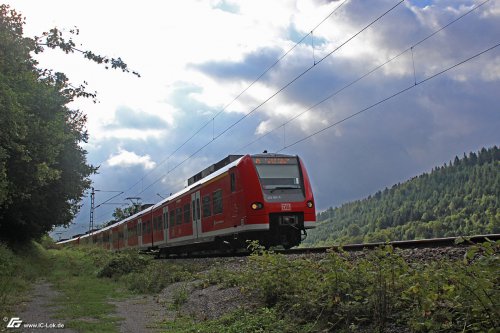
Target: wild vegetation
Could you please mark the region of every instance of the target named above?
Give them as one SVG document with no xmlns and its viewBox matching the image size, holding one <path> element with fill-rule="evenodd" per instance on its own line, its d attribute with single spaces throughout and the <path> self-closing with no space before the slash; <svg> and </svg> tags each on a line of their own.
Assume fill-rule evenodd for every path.
<svg viewBox="0 0 500 333">
<path fill-rule="evenodd" d="M 43 52 L 46 48 L 61 50 L 66 53 L 81 53 L 85 58 L 108 67 L 129 71 L 126 64 L 120 59 L 109 58 L 75 48 L 75 43 L 72 38 L 78 34 L 78 29 L 69 30 L 71 37 L 65 39 L 59 29 L 53 28 L 37 37 L 30 38 L 23 35 L 23 16 L 7 5 L 0 4 L 0 212 L 0 239 L 10 244 L 28 242 L 32 239 L 41 237 L 53 227 L 69 224 L 79 208 L 79 202 L 84 192 L 90 185 L 89 176 L 98 170 L 86 162 L 86 151 L 79 145 L 89 139 L 85 128 L 86 116 L 82 111 L 69 108 L 68 104 L 78 98 L 96 98 L 96 93 L 86 91 L 86 82 L 75 87 L 63 73 L 40 68 L 33 55 Z"/>
<path fill-rule="evenodd" d="M 62 293 L 55 303 L 61 306 L 57 315 L 67 327 L 84 332 L 116 332 L 122 319 L 117 316 L 112 300 L 122 299 L 135 294 L 158 294 L 162 289 L 180 281 L 195 285 L 198 290 L 216 285 L 220 288 L 236 287 L 253 306 L 249 308 L 232 307 L 219 318 L 203 319 L 179 314 L 173 318 L 154 324 L 160 331 L 177 332 L 327 332 L 496 332 L 500 326 L 500 284 L 499 242 L 490 242 L 469 248 L 464 257 L 457 260 L 411 260 L 389 246 L 358 256 L 342 252 L 333 252 L 321 258 L 302 257 L 292 258 L 266 251 L 254 243 L 254 255 L 240 263 L 238 269 L 221 265 L 207 266 L 183 261 L 179 262 L 155 260 L 132 251 L 114 253 L 93 247 L 59 248 L 46 240 L 43 247 L 35 243 L 25 254 L 16 254 L 4 246 L 0 247 L 1 266 L 0 275 L 0 315 L 13 316 L 17 304 L 28 294 L 30 283 L 43 277 Z M 180 288 L 163 311 L 180 311 L 190 298 L 191 289 Z"/>
<path fill-rule="evenodd" d="M 496 233 L 500 233 L 500 149 L 495 146 L 488 149 L 484 148 L 476 154 L 472 152 L 460 159 L 456 157 L 453 161 L 401 184 L 394 185 L 391 189 L 386 188 L 365 199 L 345 204 L 340 207 L 327 209 L 317 215 L 318 221 L 317 228 L 310 232 L 305 242 L 306 245 L 318 245 L 356 243 L 393 240 L 404 240 L 439 237 Z"/>
</svg>

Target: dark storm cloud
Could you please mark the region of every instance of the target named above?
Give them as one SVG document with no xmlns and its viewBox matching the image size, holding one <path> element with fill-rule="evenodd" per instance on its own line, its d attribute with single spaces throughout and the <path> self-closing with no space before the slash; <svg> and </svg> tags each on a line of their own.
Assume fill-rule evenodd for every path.
<svg viewBox="0 0 500 333">
<path fill-rule="evenodd" d="M 250 81 L 255 79 L 278 59 L 283 52 L 280 48 L 263 48 L 246 55 L 242 60 L 237 62 L 217 61 L 212 61 L 200 64 L 194 64 L 190 65 L 190 68 L 200 71 L 217 79 L 230 80 L 240 79 Z"/>
<path fill-rule="evenodd" d="M 157 116 L 144 112 L 134 110 L 128 107 L 122 107 L 117 109 L 115 113 L 115 117 L 113 123 L 109 124 L 104 128 L 108 129 L 164 129 L 168 127 L 168 124 L 164 120 Z"/>
<path fill-rule="evenodd" d="M 349 200 L 358 199 L 422 173 L 451 160 L 457 155 L 478 150 L 484 146 L 488 147 L 499 143 L 500 116 L 498 110 L 498 96 L 494 93 L 500 88 L 500 84 L 485 85 L 479 94 L 471 94 L 466 86 L 443 78 L 411 91 L 377 107 L 336 127 L 288 149 L 287 152 L 300 152 L 308 164 L 313 181 L 318 207 L 326 208 L 330 205 L 339 205 Z M 446 91 L 441 90 L 443 85 L 450 85 Z M 334 135 L 337 128 L 340 134 Z"/>
</svg>

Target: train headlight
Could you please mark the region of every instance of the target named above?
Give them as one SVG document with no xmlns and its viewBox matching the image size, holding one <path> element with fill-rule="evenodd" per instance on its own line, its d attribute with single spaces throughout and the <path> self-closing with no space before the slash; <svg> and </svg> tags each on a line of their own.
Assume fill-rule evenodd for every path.
<svg viewBox="0 0 500 333">
<path fill-rule="evenodd" d="M 312 208 L 314 206 L 313 201 L 310 200 L 309 202 L 308 200 L 306 204 L 308 208 Z"/>
<path fill-rule="evenodd" d="M 258 210 L 263 208 L 263 204 L 259 202 L 255 202 L 251 204 L 251 208 L 254 210 Z"/>
</svg>

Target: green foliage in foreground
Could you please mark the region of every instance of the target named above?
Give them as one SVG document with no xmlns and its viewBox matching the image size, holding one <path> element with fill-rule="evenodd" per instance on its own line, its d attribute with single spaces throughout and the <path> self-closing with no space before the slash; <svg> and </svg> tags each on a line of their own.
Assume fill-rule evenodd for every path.
<svg viewBox="0 0 500 333">
<path fill-rule="evenodd" d="M 110 278 L 124 285 L 130 291 L 136 293 L 149 294 L 159 292 L 168 285 L 175 282 L 192 280 L 194 277 L 193 273 L 196 269 L 196 266 L 179 265 L 173 264 L 165 265 L 162 261 L 155 260 L 150 256 L 140 254 L 135 250 L 126 250 L 112 255 L 104 260 L 99 267 L 96 275 L 101 278 Z"/>
<path fill-rule="evenodd" d="M 115 306 L 109 301 L 120 299 L 129 295 L 124 287 L 108 279 L 101 279 L 97 277 L 96 268 L 104 264 L 113 254 L 97 248 L 82 248 L 78 250 L 65 248 L 58 250 L 49 250 L 52 260 L 51 271 L 46 278 L 62 294 L 54 301 L 60 306 L 56 316 L 61 318 L 67 327 L 84 332 L 117 332 L 117 326 L 120 320 L 115 314 Z"/>
<path fill-rule="evenodd" d="M 309 326 L 300 327 L 288 321 L 274 308 L 260 308 L 250 312 L 240 309 L 234 311 L 218 319 L 202 322 L 198 322 L 188 317 L 182 317 L 172 321 L 167 321 L 159 327 L 166 332 L 187 333 L 291 333 L 308 332 Z"/>
<path fill-rule="evenodd" d="M 30 290 L 32 283 L 38 279 L 40 275 L 48 273 L 49 261 L 49 257 L 41 247 L 37 244 L 26 244 L 18 248 L 14 251 L 0 242 L 0 318 L 13 316 L 12 310 L 14 306 L 24 299 L 21 297 Z"/>
<path fill-rule="evenodd" d="M 314 331 L 326 329 L 337 332 L 366 330 L 383 332 L 389 328 L 405 328 L 415 332 L 493 332 L 500 328 L 500 264 L 498 256 L 500 242 L 471 247 L 463 261 L 453 262 L 448 261 L 434 262 L 408 263 L 389 246 L 370 253 L 365 257 L 352 260 L 347 253 L 331 253 L 321 261 L 305 259 L 290 260 L 284 256 L 263 251 L 251 257 L 250 266 L 241 279 L 241 286 L 261 299 L 267 306 L 277 310 L 281 317 L 296 323 L 300 331 L 305 325 Z M 315 327 L 309 327 L 313 322 Z"/>
<path fill-rule="evenodd" d="M 398 240 L 496 233 L 500 233 L 500 149 L 495 146 L 489 149 L 484 148 L 478 153 L 471 153 L 460 160 L 457 156 L 453 162 L 436 168 L 429 174 L 425 173 L 408 181 L 376 193 L 365 199 L 345 204 L 335 209 L 331 208 L 318 214 L 317 228 L 310 231 L 304 244 L 325 245 Z"/>
<path fill-rule="evenodd" d="M 293 260 L 282 255 L 260 250 L 251 256 L 247 266 L 238 274 L 216 268 L 206 276 L 203 286 L 209 285 L 217 280 L 222 284 L 236 285 L 256 303 L 263 305 L 252 310 L 238 310 L 220 319 L 199 323 L 187 318 L 165 323 L 168 332 L 290 332 L 383 332 L 388 331 L 435 332 L 496 332 L 500 327 L 500 264 L 498 257 L 500 242 L 491 242 L 483 245 L 471 247 L 463 259 L 455 262 L 446 261 L 432 262 L 406 262 L 399 252 L 388 246 L 355 259 L 348 253 L 331 253 L 321 261 L 302 258 Z"/>
<path fill-rule="evenodd" d="M 239 270 L 228 271 L 218 264 L 210 270 L 193 264 L 180 264 L 152 259 L 131 251 L 116 253 L 93 247 L 86 247 L 58 249 L 48 242 L 43 243 L 51 250 L 46 250 L 36 244 L 19 255 L 0 245 L 0 311 L 5 316 L 13 315 L 11 306 L 20 301 L 19 293 L 28 293 L 30 284 L 39 276 L 47 280 L 62 294 L 55 302 L 61 307 L 57 315 L 67 327 L 86 332 L 116 332 L 121 319 L 115 316 L 113 301 L 136 293 L 155 293 L 172 282 L 199 280 L 200 288 L 215 284 L 222 286 L 237 286 L 246 295 L 253 308 L 235 309 L 219 319 L 199 321 L 189 317 L 181 317 L 163 323 L 158 327 L 168 332 L 243 332 L 373 332 L 395 331 L 428 332 L 496 332 L 500 327 L 500 264 L 498 257 L 500 242 L 491 242 L 469 248 L 465 257 L 455 262 L 439 261 L 406 262 L 399 252 L 386 247 L 359 257 L 346 253 L 330 253 L 324 259 L 291 258 L 265 251 L 257 247 L 255 252 Z M 181 309 L 190 296 L 188 290 L 182 290 L 175 297 L 173 310 Z M 140 264 L 125 269 L 116 263 L 129 263 L 138 259 Z M 104 277 L 102 272 L 109 272 L 111 277 Z"/>
</svg>

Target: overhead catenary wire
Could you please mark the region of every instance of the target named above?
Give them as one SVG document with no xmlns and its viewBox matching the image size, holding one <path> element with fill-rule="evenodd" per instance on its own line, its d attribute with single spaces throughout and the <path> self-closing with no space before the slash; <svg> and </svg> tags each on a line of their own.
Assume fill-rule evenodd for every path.
<svg viewBox="0 0 500 333">
<path fill-rule="evenodd" d="M 158 163 L 155 167 L 150 170 L 142 177 L 124 192 L 128 192 L 142 181 L 156 169 L 172 157 L 189 142 L 211 123 L 212 123 L 212 140 L 215 140 L 215 129 L 214 125 L 215 119 L 237 100 L 253 86 L 258 82 L 270 71 L 300 44 L 329 18 L 337 12 L 348 0 L 344 0 L 336 7 L 324 18 L 308 33 L 305 35 L 297 42 L 269 66 L 236 96 L 228 103 L 221 108 L 211 119 L 206 122 L 171 153 L 165 158 Z"/>
<path fill-rule="evenodd" d="M 414 87 L 430 80 L 483 54 L 499 46 L 498 43 L 490 48 L 458 63 L 432 76 L 418 82 L 414 73 L 415 81 L 413 85 L 404 89 L 373 104 L 343 119 L 336 123 L 326 127 L 301 139 L 283 147 L 280 151 L 284 150 L 301 142 L 328 129 L 371 109 L 376 106 L 389 100 L 409 90 Z M 491 0 L 487 0 L 472 9 L 426 37 L 406 50 L 400 53 L 397 57 L 425 41 L 449 26 L 459 20 L 464 16 L 475 10 Z M 167 173 L 168 174 L 207 147 L 211 142 L 209 142 L 203 146 L 182 161 Z M 341 89 L 346 89 L 346 88 L 362 79 L 385 64 L 393 60 L 396 57 L 394 57 L 385 63 L 375 68 L 371 71 L 363 76 L 352 82 L 347 86 Z M 154 185 L 166 175 L 163 175 L 162 177 L 156 180 L 141 191 L 140 193 L 142 193 Z M 212 132 L 212 141 L 215 140 L 231 129 L 229 128 L 223 132 L 216 136 Z M 209 122 L 202 127 L 195 135 L 197 134 L 211 122 L 213 123 L 214 117 Z M 244 117 L 231 126 L 233 127 L 250 114 L 246 114 Z M 260 104 L 256 109 L 249 111 L 251 113 L 264 104 Z M 278 128 L 286 125 L 290 120 L 278 127 Z M 314 107 L 326 100 L 322 100 L 321 102 L 316 103 Z M 324 58 L 319 61 L 316 64 L 324 60 Z M 291 81 L 287 86 L 293 83 Z M 270 98 L 264 102 L 265 104 Z M 405 0 L 402 0 L 398 5 Z M 282 90 L 287 88 L 285 86 Z M 298 76 L 294 81 L 298 79 Z M 336 94 L 341 91 L 337 91 Z M 361 30 L 358 34 L 362 32 Z M 274 94 L 271 98 L 275 96 Z"/>
<path fill-rule="evenodd" d="M 233 128 L 246 118 L 283 91 L 306 74 L 327 58 L 358 36 L 364 31 L 380 20 L 404 2 L 406 0 L 401 0 L 384 12 L 350 37 L 343 42 L 338 46 L 321 58 L 314 64 L 306 69 L 291 80 L 247 113 L 230 125 L 220 133 L 213 138 L 213 140 L 208 142 L 170 170 L 165 174 L 155 180 L 149 185 L 141 191 L 137 195 L 144 193 L 148 189 L 157 183 L 167 175 L 178 167 L 183 164 L 209 145 Z"/>
<path fill-rule="evenodd" d="M 414 76 L 414 84 L 416 85 L 417 81 L 416 78 L 415 67 L 413 59 L 413 49 L 435 35 L 463 18 L 487 3 L 491 0 L 486 0 L 481 3 L 473 7 L 469 10 L 428 35 L 400 52 L 396 55 L 391 57 L 380 65 L 376 66 L 359 77 L 330 94 L 318 102 L 305 109 L 304 111 L 298 113 L 286 121 L 262 134 L 255 139 L 234 151 L 235 154 L 247 148 L 278 129 L 285 126 L 301 116 L 317 107 L 327 101 L 331 99 L 343 91 L 357 83 L 378 70 L 401 56 L 411 50 L 412 52 L 412 57 Z"/>
<path fill-rule="evenodd" d="M 342 119 L 311 134 L 288 145 L 287 145 L 276 152 L 280 152 L 301 142 L 308 140 L 308 139 L 325 131 L 344 122 L 361 114 L 404 93 L 420 85 L 421 84 L 431 80 L 453 69 L 494 49 L 500 46 L 500 42 L 484 50 L 441 71 L 420 81 L 405 88 L 385 98 Z"/>
<path fill-rule="evenodd" d="M 176 165 L 165 174 L 155 180 L 135 195 L 140 195 L 163 179 L 166 176 L 190 159 L 192 158 L 213 142 L 218 139 L 238 124 L 288 87 L 307 73 L 317 65 L 323 61 L 359 35 L 404 2 L 406 0 L 400 0 L 397 3 L 373 20 L 363 28 L 331 51 L 288 83 L 242 117 L 228 127 L 216 136 L 213 133 L 212 140 L 207 143 Z M 333 11 L 312 29 L 310 33 L 307 34 L 281 57 L 253 82 L 252 85 L 258 81 L 266 73 L 271 69 L 315 30 L 339 9 L 348 0 L 344 0 L 340 5 L 336 7 Z M 160 163 L 160 164 L 167 160 L 197 134 L 204 128 L 213 121 L 214 117 L 206 123 L 194 134 L 187 140 L 168 157 Z M 151 170 L 148 174 L 144 176 L 137 182 L 124 192 L 128 192 L 144 179 L 149 174 L 154 170 Z M 244 91 L 225 107 L 226 108 L 244 93 Z M 217 115 L 223 112 L 226 109 L 222 109 Z M 159 166 L 158 164 L 155 168 Z"/>
<path fill-rule="evenodd" d="M 221 114 L 255 84 L 281 61 L 319 27 L 329 18 L 337 12 L 348 0 L 344 0 L 316 25 L 310 32 L 305 35 L 289 49 L 283 54 L 272 64 L 268 67 L 250 84 L 213 116 L 210 120 L 206 122 L 187 139 L 171 153 L 165 158 L 158 163 L 150 170 L 131 186 L 124 191 L 124 193 L 128 193 L 139 184 L 143 182 L 145 178 L 155 171 L 159 167 L 171 158 L 181 149 L 211 123 L 212 123 L 212 141 L 214 141 L 221 135 L 215 136 L 215 118 Z M 187 161 L 193 157 L 210 144 L 206 144 L 200 149 L 199 149 L 167 172 L 169 174 Z M 142 188 L 138 194 L 141 194 L 165 177 L 165 175 L 163 175 L 145 188 Z M 99 218 L 105 215 L 103 214 Z M 109 214 L 110 212 L 105 213 Z"/>
</svg>

